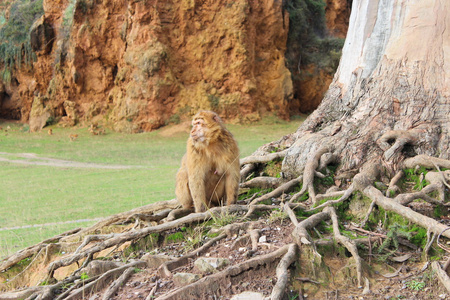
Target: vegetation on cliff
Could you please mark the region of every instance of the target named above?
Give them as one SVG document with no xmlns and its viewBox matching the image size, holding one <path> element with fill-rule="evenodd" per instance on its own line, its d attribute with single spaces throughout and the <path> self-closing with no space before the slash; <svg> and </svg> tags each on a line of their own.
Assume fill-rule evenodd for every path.
<svg viewBox="0 0 450 300">
<path fill-rule="evenodd" d="M 42 4 L 43 0 L 17 0 L 10 5 L 9 12 L 9 17 L 5 19 L 5 9 L 0 14 L 0 66 L 2 66 L 0 73 L 0 75 L 3 81 L 8 82 L 11 80 L 11 74 L 15 68 L 20 68 L 23 62 L 29 66 L 36 57 L 31 48 L 30 37 L 30 28 L 36 20 L 44 14 L 44 12 Z"/>
<path fill-rule="evenodd" d="M 327 27 L 325 15 L 325 11 L 326 5 L 324 0 L 289 0 L 285 2 L 285 8 L 289 15 L 289 30 L 286 53 L 287 65 L 292 75 L 292 79 L 294 83 L 294 100 L 290 105 L 290 109 L 294 111 L 309 112 L 316 108 L 320 102 L 324 92 L 328 87 L 337 68 L 345 39 L 338 36 L 333 36 Z"/>
</svg>

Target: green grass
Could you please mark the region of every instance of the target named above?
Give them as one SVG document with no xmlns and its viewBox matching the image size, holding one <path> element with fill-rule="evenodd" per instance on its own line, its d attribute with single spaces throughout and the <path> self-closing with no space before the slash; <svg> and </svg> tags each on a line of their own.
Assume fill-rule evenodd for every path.
<svg viewBox="0 0 450 300">
<path fill-rule="evenodd" d="M 48 135 L 46 130 L 36 133 L 28 133 L 21 124 L 0 122 L 0 152 L 13 153 L 11 156 L 0 155 L 0 157 L 23 161 L 22 153 L 34 153 L 39 157 L 55 158 L 80 162 L 87 162 L 114 165 L 129 165 L 135 167 L 128 169 L 111 169 L 77 168 L 25 165 L 0 161 L 0 229 L 5 228 L 99 218 L 125 211 L 150 203 L 174 198 L 175 175 L 179 167 L 181 158 L 185 151 L 185 145 L 188 133 L 177 133 L 167 137 L 163 135 L 165 129 L 149 133 L 129 135 L 107 131 L 107 135 L 93 136 L 84 128 L 65 128 L 53 127 L 53 135 Z M 295 131 L 301 121 L 285 122 L 268 120 L 252 126 L 231 125 L 227 126 L 239 142 L 242 157 L 248 156 L 262 145 L 278 139 L 284 135 Z M 85 227 L 94 223 L 94 221 L 77 223 L 61 224 L 20 229 L 0 230 L 0 258 L 52 236 L 77 227 Z M 78 134 L 77 140 L 73 142 L 69 140 L 69 134 Z"/>
</svg>

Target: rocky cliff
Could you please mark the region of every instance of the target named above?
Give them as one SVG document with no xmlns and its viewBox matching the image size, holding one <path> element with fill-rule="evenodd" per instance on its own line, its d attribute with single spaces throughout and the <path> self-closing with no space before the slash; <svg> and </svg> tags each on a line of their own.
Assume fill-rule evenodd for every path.
<svg viewBox="0 0 450 300">
<path fill-rule="evenodd" d="M 121 0 L 102 1 L 96 0 L 43 0 L 44 15 L 34 23 L 30 30 L 30 45 L 35 59 L 30 63 L 11 67 L 10 77 L 0 83 L 0 117 L 30 122 L 30 130 L 38 130 L 51 121 L 70 126 L 79 123 L 85 124 L 96 123 L 112 126 L 116 131 L 131 132 L 150 131 L 170 122 L 176 122 L 189 117 L 199 109 L 213 109 L 230 122 L 252 122 L 267 114 L 275 114 L 283 118 L 289 118 L 289 108 L 293 106 L 294 87 L 285 57 L 289 28 L 289 15 L 281 1 L 265 0 L 261 1 L 243 0 L 197 1 L 193 0 L 173 1 L 147 0 L 143 1 Z"/>
</svg>

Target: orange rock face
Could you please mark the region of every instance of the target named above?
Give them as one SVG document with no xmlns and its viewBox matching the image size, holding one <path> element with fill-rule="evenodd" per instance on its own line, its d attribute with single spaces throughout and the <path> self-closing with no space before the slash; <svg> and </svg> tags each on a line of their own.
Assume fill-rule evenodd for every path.
<svg viewBox="0 0 450 300">
<path fill-rule="evenodd" d="M 45 16 L 32 29 L 32 46 L 38 56 L 33 66 L 15 71 L 15 80 L 2 86 L 2 114 L 28 122 L 37 114 L 31 114 L 34 97 L 40 97 L 43 106 L 40 111 L 50 112 L 62 124 L 89 123 L 93 122 L 111 126 L 118 131 L 130 132 L 149 131 L 160 127 L 170 121 L 187 119 L 199 109 L 212 109 L 229 121 L 242 122 L 258 120 L 263 114 L 275 114 L 284 118 L 288 117 L 287 103 L 293 94 L 291 76 L 285 65 L 284 55 L 288 28 L 288 16 L 283 13 L 281 1 L 261 1 L 241 0 L 231 1 L 159 0 L 135 1 L 118 0 L 104 1 L 80 1 L 44 0 Z"/>
<path fill-rule="evenodd" d="M 328 30 L 330 34 L 336 37 L 345 38 L 348 28 L 350 12 L 351 8 L 348 0 L 326 0 L 326 23 Z"/>
<path fill-rule="evenodd" d="M 187 120 L 200 109 L 214 110 L 229 122 L 253 122 L 268 114 L 274 114 L 282 118 L 288 118 L 290 114 L 312 111 L 320 102 L 334 74 L 318 69 L 313 65 L 302 66 L 303 72 L 293 83 L 291 73 L 286 67 L 285 51 L 289 26 L 289 15 L 282 7 L 282 1 L 224 0 L 211 1 L 187 0 L 153 0 L 139 1 L 119 0 L 103 1 L 43 0 L 45 15 L 34 24 L 31 31 L 31 46 L 37 57 L 31 66 L 22 64 L 20 69 L 16 69 L 10 82 L 0 82 L 0 117 L 33 123 L 33 130 L 38 130 L 48 114 L 62 125 L 71 126 L 78 123 L 88 125 L 94 123 L 113 127 L 116 131 L 131 132 L 150 131 L 170 122 Z M 349 10 L 346 0 L 327 0 L 326 16 L 328 31 L 335 36 L 344 37 L 347 29 Z M 39 109 L 33 109 L 34 98 L 39 98 Z"/>
</svg>

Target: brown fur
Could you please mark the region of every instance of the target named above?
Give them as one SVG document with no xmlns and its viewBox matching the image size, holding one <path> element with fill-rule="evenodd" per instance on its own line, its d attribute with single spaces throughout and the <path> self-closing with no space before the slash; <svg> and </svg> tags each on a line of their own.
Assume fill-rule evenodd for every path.
<svg viewBox="0 0 450 300">
<path fill-rule="evenodd" d="M 78 134 L 71 134 L 69 135 L 70 141 L 74 141 L 78 138 Z"/>
<path fill-rule="evenodd" d="M 229 205 L 236 203 L 240 176 L 239 153 L 238 145 L 233 136 L 225 127 L 221 119 L 216 113 L 209 111 L 201 111 L 194 116 L 192 123 L 192 129 L 187 142 L 187 151 L 182 160 L 180 169 L 177 174 L 176 194 L 178 202 L 186 209 L 190 209 L 194 206 L 196 212 L 201 212 L 213 205 L 217 205 L 225 202 Z"/>
</svg>

